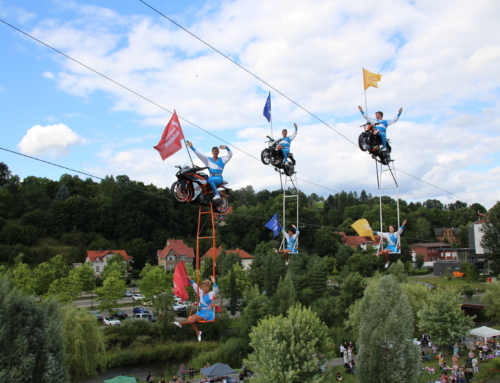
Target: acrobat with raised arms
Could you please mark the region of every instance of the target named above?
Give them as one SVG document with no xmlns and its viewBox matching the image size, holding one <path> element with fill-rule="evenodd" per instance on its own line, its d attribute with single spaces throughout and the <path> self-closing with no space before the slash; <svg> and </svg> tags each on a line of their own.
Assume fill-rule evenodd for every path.
<svg viewBox="0 0 500 383">
<path fill-rule="evenodd" d="M 218 293 L 218 287 L 215 281 L 215 279 L 212 275 L 211 280 L 213 284 L 213 289 L 214 290 L 210 291 L 210 286 L 211 284 L 209 280 L 204 280 L 201 284 L 201 291 L 197 284 L 192 279 L 190 282 L 193 288 L 199 297 L 200 311 L 194 315 L 190 315 L 186 321 L 182 322 L 173 322 L 176 326 L 181 327 L 184 325 L 191 325 L 195 332 L 199 341 L 201 341 L 201 337 L 202 333 L 197 326 L 197 322 L 213 321 L 215 319 L 213 310 L 211 306 L 216 297 Z"/>
<path fill-rule="evenodd" d="M 297 239 L 300 233 L 297 227 L 292 224 L 292 227 L 287 230 L 286 232 L 284 228 L 280 228 L 286 240 L 286 248 L 282 250 L 273 249 L 276 253 L 285 254 L 286 260 L 286 265 L 290 264 L 289 263 L 289 254 L 297 254 Z"/>
<path fill-rule="evenodd" d="M 358 106 L 358 108 L 366 120 L 373 125 L 378 124 L 377 129 L 382 140 L 383 147 L 382 151 L 387 151 L 387 142 L 386 133 L 388 126 L 393 124 L 397 122 L 402 113 L 403 109 L 400 107 L 398 114 L 394 119 L 390 120 L 383 120 L 383 112 L 379 111 L 374 114 L 376 118 L 368 117 L 363 110 L 361 106 Z"/>
<path fill-rule="evenodd" d="M 210 173 L 210 177 L 208 178 L 207 182 L 212 189 L 215 195 L 213 199 L 214 203 L 221 199 L 217 189 L 223 182 L 223 178 L 222 176 L 223 170 L 226 164 L 231 158 L 233 154 L 229 147 L 224 145 L 217 147 L 212 147 L 212 153 L 213 157 L 208 157 L 199 150 L 195 149 L 191 141 L 187 141 L 187 146 L 191 148 L 198 157 L 205 165 L 208 169 Z M 227 150 L 228 154 L 222 157 L 219 157 L 219 148 Z"/>
<path fill-rule="evenodd" d="M 386 265 L 388 262 L 388 258 L 390 253 L 394 253 L 399 252 L 397 248 L 397 243 L 398 239 L 401 235 L 408 220 L 404 220 L 401 227 L 396 231 L 396 226 L 391 224 L 389 227 L 389 233 L 383 232 L 374 231 L 374 234 L 378 235 L 382 238 L 387 240 L 388 243 L 386 248 L 382 250 L 377 254 L 378 256 L 385 255 L 386 261 Z"/>
</svg>

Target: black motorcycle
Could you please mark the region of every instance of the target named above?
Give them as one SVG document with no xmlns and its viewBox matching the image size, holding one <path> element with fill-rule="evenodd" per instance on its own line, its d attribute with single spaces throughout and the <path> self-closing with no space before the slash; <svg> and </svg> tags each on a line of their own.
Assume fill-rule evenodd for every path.
<svg viewBox="0 0 500 383">
<path fill-rule="evenodd" d="M 380 124 L 378 123 L 373 126 L 370 122 L 365 124 L 360 126 L 360 127 L 364 128 L 364 132 L 361 133 L 358 139 L 358 145 L 362 151 L 366 151 L 371 154 L 373 158 L 384 165 L 388 165 L 391 160 L 390 155 L 391 151 L 391 147 L 388 139 L 386 145 L 386 151 L 383 151 L 383 146 L 381 137 L 378 133 L 380 132 L 375 127 Z"/>
<path fill-rule="evenodd" d="M 266 165 L 272 164 L 275 168 L 282 169 L 284 173 L 288 176 L 292 176 L 294 173 L 294 167 L 296 163 L 292 153 L 288 153 L 288 162 L 285 163 L 283 154 L 280 143 L 271 138 L 272 137 L 267 136 L 270 141 L 265 142 L 268 144 L 268 148 L 263 150 L 261 154 L 261 158 L 262 162 Z"/>
<path fill-rule="evenodd" d="M 178 180 L 173 183 L 171 187 L 171 193 L 174 199 L 182 203 L 194 203 L 208 206 L 211 202 L 215 212 L 224 213 L 229 209 L 228 195 L 230 191 L 225 186 L 228 182 L 224 182 L 218 187 L 220 199 L 213 201 L 214 193 L 207 180 L 210 177 L 202 171 L 209 168 L 205 167 L 199 167 L 195 165 L 188 164 L 181 166 L 175 166 L 180 169 L 176 174 Z"/>
</svg>

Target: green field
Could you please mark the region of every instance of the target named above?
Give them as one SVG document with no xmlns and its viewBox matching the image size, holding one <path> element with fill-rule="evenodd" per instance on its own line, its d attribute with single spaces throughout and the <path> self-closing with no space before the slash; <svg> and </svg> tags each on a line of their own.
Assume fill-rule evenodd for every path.
<svg viewBox="0 0 500 383">
<path fill-rule="evenodd" d="M 444 276 L 434 277 L 429 277 L 425 276 L 423 277 L 409 277 L 408 280 L 411 281 L 416 281 L 425 283 L 429 283 L 437 287 L 453 287 L 463 291 L 463 288 L 468 285 L 474 290 L 478 289 L 483 290 L 485 289 L 485 284 L 476 282 L 471 283 L 467 283 L 465 278 L 459 278 L 453 277 L 449 282 Z"/>
</svg>

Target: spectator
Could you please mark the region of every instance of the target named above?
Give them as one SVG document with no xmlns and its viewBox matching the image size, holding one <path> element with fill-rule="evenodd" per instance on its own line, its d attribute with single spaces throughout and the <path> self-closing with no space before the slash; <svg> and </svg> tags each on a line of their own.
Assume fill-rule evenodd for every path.
<svg viewBox="0 0 500 383">
<path fill-rule="evenodd" d="M 340 347 L 340 357 L 343 358 L 344 356 L 345 349 L 343 344 L 341 344 Z"/>
<path fill-rule="evenodd" d="M 474 357 L 475 356 L 473 351 L 472 350 L 469 352 L 469 356 L 468 354 L 469 358 L 468 363 L 471 364 L 472 364 L 472 360 Z"/>
<path fill-rule="evenodd" d="M 336 379 L 336 381 L 340 381 L 344 380 L 343 376 L 342 378 L 340 372 L 337 372 Z"/>
<path fill-rule="evenodd" d="M 453 348 L 453 352 L 454 352 L 453 356 L 458 357 L 459 357 L 459 347 L 458 343 L 455 343 L 454 347 Z"/>
<path fill-rule="evenodd" d="M 190 364 L 189 371 L 189 377 L 190 379 L 194 379 L 194 375 L 195 371 L 193 366 L 191 365 Z"/>
<path fill-rule="evenodd" d="M 478 373 L 479 373 L 478 366 L 478 360 L 479 359 L 475 358 L 472 360 L 473 372 Z"/>
<path fill-rule="evenodd" d="M 181 364 L 179 371 L 181 380 L 181 382 L 185 380 L 186 372 L 186 366 L 185 368 L 184 364 Z"/>
<path fill-rule="evenodd" d="M 146 378 L 146 382 L 148 382 L 148 383 L 152 381 L 152 375 L 151 371 L 149 372 L 148 373 L 148 374 Z"/>
<path fill-rule="evenodd" d="M 435 359 L 437 359 L 437 345 L 434 344 L 432 347 L 432 351 L 434 355 Z"/>
</svg>

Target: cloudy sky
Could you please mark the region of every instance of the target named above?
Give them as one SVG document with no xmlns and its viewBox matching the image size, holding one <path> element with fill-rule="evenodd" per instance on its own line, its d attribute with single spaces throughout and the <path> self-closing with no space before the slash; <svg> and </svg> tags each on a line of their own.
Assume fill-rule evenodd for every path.
<svg viewBox="0 0 500 383">
<path fill-rule="evenodd" d="M 500 168 L 499 137 L 500 37 L 498 30 L 499 2 L 495 0 L 457 1 L 414 0 L 318 1 L 281 0 L 267 1 L 171 1 L 149 0 L 145 1 L 300 105 L 302 109 L 138 0 L 118 1 L 0 0 L 0 18 L 155 103 L 147 101 L 25 36 L 0 22 L 0 123 L 2 147 L 100 176 L 127 174 L 130 178 L 164 187 L 174 182 L 175 166 L 190 160 L 185 149 L 163 162 L 154 147 L 160 138 L 172 110 L 201 129 L 181 120 L 185 136 L 207 154 L 212 146 L 228 142 L 235 153 L 224 174 L 232 189 L 252 185 L 257 190 L 279 188 L 279 175 L 258 160 L 271 128 L 261 113 L 268 93 L 271 89 L 274 134 L 297 123 L 300 129 L 291 149 L 297 160 L 298 177 L 321 186 L 299 181 L 299 186 L 305 193 L 330 194 L 340 190 L 378 193 L 373 160 L 355 146 L 363 121 L 356 107 L 365 103 L 361 68 L 384 75 L 378 89 L 371 87 L 366 91 L 369 115 L 381 109 L 387 118 L 393 118 L 401 106 L 404 110 L 399 121 L 388 129 L 396 167 L 411 176 L 398 172 L 400 197 L 409 200 L 439 199 L 446 203 L 461 197 L 468 203 L 479 202 L 489 209 L 499 198 Z M 64 170 L 1 151 L 0 159 L 21 177 L 32 175 L 58 179 Z M 307 113 L 305 109 L 327 123 L 328 127 Z"/>
</svg>

